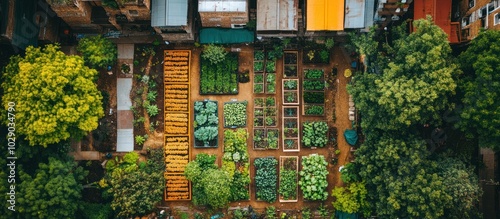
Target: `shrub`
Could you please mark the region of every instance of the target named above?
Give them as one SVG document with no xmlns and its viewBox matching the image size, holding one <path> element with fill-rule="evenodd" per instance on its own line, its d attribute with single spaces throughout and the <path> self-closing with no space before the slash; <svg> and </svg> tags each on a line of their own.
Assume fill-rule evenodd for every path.
<svg viewBox="0 0 500 219">
<path fill-rule="evenodd" d="M 159 109 L 157 105 L 149 105 L 146 107 L 148 115 L 151 116 L 155 116 L 159 114 Z"/>
<path fill-rule="evenodd" d="M 135 137 L 135 143 L 138 145 L 143 145 L 146 140 L 143 136 L 138 135 L 136 136 Z"/>
<path fill-rule="evenodd" d="M 77 51 L 82 54 L 86 64 L 87 64 L 91 67 L 96 68 L 104 68 L 108 66 L 114 64 L 117 58 L 117 48 L 115 44 L 110 41 L 110 40 L 99 35 L 100 36 L 94 36 L 86 37 L 80 40 L 77 47 Z"/>
<path fill-rule="evenodd" d="M 227 53 L 227 51 L 225 51 L 225 48 L 221 46 L 218 46 L 211 44 L 204 46 L 204 51 L 203 51 L 201 56 L 212 64 L 216 64 L 221 62 L 225 60 Z"/>
</svg>

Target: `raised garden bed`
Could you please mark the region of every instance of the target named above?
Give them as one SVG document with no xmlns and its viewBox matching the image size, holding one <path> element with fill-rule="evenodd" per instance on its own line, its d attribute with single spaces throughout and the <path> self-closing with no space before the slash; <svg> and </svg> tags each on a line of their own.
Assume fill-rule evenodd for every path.
<svg viewBox="0 0 500 219">
<path fill-rule="evenodd" d="M 265 129 L 261 128 L 254 128 L 253 135 L 253 149 L 256 150 L 274 150 L 279 149 L 279 137 L 280 133 L 278 129 L 274 128 L 267 128 Z"/>
<path fill-rule="evenodd" d="M 283 79 L 282 82 L 282 93 L 283 105 L 298 105 L 299 103 L 299 80 L 297 79 Z"/>
<path fill-rule="evenodd" d="M 266 65 L 265 69 L 266 73 L 275 73 L 276 71 L 276 61 L 274 60 L 266 60 Z"/>
<path fill-rule="evenodd" d="M 304 200 L 315 201 L 323 201 L 327 199 L 328 195 L 327 188 L 328 184 L 327 179 L 328 172 L 327 167 L 327 162 L 324 156 L 316 154 L 312 154 L 310 155 L 302 157 L 302 169 L 299 173 L 300 177 L 299 183 L 303 196 Z"/>
<path fill-rule="evenodd" d="M 298 200 L 298 156 L 280 156 L 280 161 L 279 184 L 279 202 L 297 202 Z"/>
<path fill-rule="evenodd" d="M 164 103 L 165 107 L 164 111 L 167 112 L 188 112 L 189 110 L 189 84 L 165 84 L 165 99 Z"/>
<path fill-rule="evenodd" d="M 195 118 L 194 125 L 194 131 L 195 143 L 194 148 L 218 147 L 218 124 L 219 122 L 217 101 L 212 101 L 206 100 L 204 101 L 198 101 L 194 102 L 194 114 Z"/>
<path fill-rule="evenodd" d="M 303 63 L 310 64 L 328 64 L 330 60 L 330 52 L 325 48 L 317 48 L 315 49 L 305 49 L 303 52 Z"/>
<path fill-rule="evenodd" d="M 297 51 L 285 51 L 284 56 L 284 65 L 283 69 L 284 73 L 284 78 L 292 78 L 297 77 L 297 68 L 298 70 L 297 59 L 298 55 Z"/>
<path fill-rule="evenodd" d="M 164 53 L 164 79 L 166 83 L 173 82 L 184 82 L 189 83 L 190 61 L 190 51 L 180 50 L 166 50 Z"/>
<path fill-rule="evenodd" d="M 253 88 L 253 92 L 257 94 L 264 93 L 264 74 L 262 73 L 254 73 Z"/>
<path fill-rule="evenodd" d="M 255 98 L 254 101 L 254 127 L 264 127 L 264 98 Z"/>
<path fill-rule="evenodd" d="M 265 86 L 265 93 L 270 94 L 275 94 L 276 92 L 276 73 L 266 73 L 266 78 L 265 76 L 266 81 Z"/>
<path fill-rule="evenodd" d="M 312 148 L 320 147 L 321 148 L 326 146 L 328 142 L 328 126 L 326 122 L 324 121 L 308 121 L 302 123 L 302 145 L 303 147 Z"/>
<path fill-rule="evenodd" d="M 224 130 L 224 146 L 223 150 L 224 154 L 222 160 L 222 169 L 228 172 L 231 176 L 232 180 L 230 188 L 230 201 L 249 200 L 250 198 L 250 182 L 249 159 L 247 144 L 248 133 L 246 129 L 239 128 L 241 129 L 231 130 Z"/>
<path fill-rule="evenodd" d="M 226 56 L 225 60 L 219 63 L 215 64 L 210 63 L 208 60 L 201 58 L 200 89 L 200 95 L 227 94 L 238 94 L 238 53 L 230 53 Z"/>
<path fill-rule="evenodd" d="M 170 201 L 191 200 L 190 185 L 190 183 L 183 174 L 177 174 L 165 173 L 164 177 L 166 181 L 165 193 L 165 201 Z"/>
<path fill-rule="evenodd" d="M 310 116 L 323 116 L 325 107 L 324 104 L 325 94 L 324 90 L 325 88 L 325 84 L 324 71 L 321 69 L 304 69 L 304 77 L 302 85 L 303 91 L 303 115 Z"/>
<path fill-rule="evenodd" d="M 285 106 L 281 109 L 283 109 L 282 127 L 283 139 L 283 152 L 295 152 L 300 151 L 299 136 L 299 106 Z"/>
<path fill-rule="evenodd" d="M 255 174 L 256 198 L 259 201 L 265 201 L 271 203 L 275 202 L 277 198 L 277 170 L 278 162 L 276 158 L 272 157 L 265 157 L 261 158 L 256 158 L 254 161 Z"/>
<path fill-rule="evenodd" d="M 238 102 L 234 101 L 235 102 L 228 102 L 224 103 L 224 112 L 223 110 L 224 118 L 224 127 L 229 128 L 246 127 L 247 113 L 246 109 L 247 105 L 247 101 Z"/>
</svg>

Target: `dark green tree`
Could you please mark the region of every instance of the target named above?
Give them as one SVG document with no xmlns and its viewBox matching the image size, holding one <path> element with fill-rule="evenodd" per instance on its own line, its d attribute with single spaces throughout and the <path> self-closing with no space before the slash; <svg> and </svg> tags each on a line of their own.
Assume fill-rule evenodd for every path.
<svg viewBox="0 0 500 219">
<path fill-rule="evenodd" d="M 165 184 L 163 176 L 163 171 L 158 171 L 158 164 L 152 164 L 151 161 L 143 163 L 138 163 L 139 155 L 134 152 L 129 152 L 121 159 L 117 158 L 108 162 L 106 166 L 106 177 L 98 184 L 103 188 L 107 189 L 106 192 L 112 196 L 111 207 L 117 212 L 116 217 L 127 217 L 142 216 L 152 211 L 156 204 L 162 200 L 163 195 L 163 191 Z"/>
<path fill-rule="evenodd" d="M 366 181 L 366 187 L 368 191 L 368 200 L 372 205 L 372 211 L 382 218 L 439 218 L 444 215 L 446 207 L 451 203 L 452 197 L 446 193 L 446 188 L 444 184 L 444 179 L 436 173 L 436 162 L 429 160 L 429 154 L 424 141 L 407 134 L 401 135 L 410 137 L 393 137 L 402 134 L 394 132 L 382 134 L 377 137 L 371 137 L 356 151 L 357 161 L 360 165 L 360 175 L 362 179 Z"/>
<path fill-rule="evenodd" d="M 363 120 L 362 127 L 397 130 L 401 128 L 406 128 L 414 124 L 439 123 L 442 110 L 447 109 L 449 96 L 454 94 L 456 86 L 455 79 L 460 72 L 457 65 L 453 61 L 450 47 L 447 40 L 447 35 L 429 19 L 413 21 L 416 31 L 410 34 L 400 34 L 400 38 L 394 40 L 392 46 L 386 45 L 386 57 L 378 58 L 388 61 L 380 62 L 374 61 L 383 65 L 378 68 L 383 69 L 382 74 L 362 74 L 355 77 L 354 84 L 348 87 L 348 91 L 352 94 L 355 103 L 362 116 L 367 119 Z M 371 52 L 373 45 L 369 42 L 366 47 Z"/>
<path fill-rule="evenodd" d="M 193 204 L 200 206 L 207 206 L 215 209 L 225 207 L 229 202 L 230 195 L 231 178 L 228 172 L 220 169 L 215 166 L 215 155 L 210 155 L 203 153 L 197 155 L 195 160 L 188 163 L 185 169 L 185 177 L 192 182 L 193 192 Z"/>
<path fill-rule="evenodd" d="M 47 163 L 40 163 L 34 175 L 28 174 L 20 170 L 20 174 L 19 194 L 17 198 L 18 203 L 17 210 L 24 218 L 75 218 L 75 212 L 79 209 L 79 205 L 81 197 L 81 192 L 83 188 L 80 182 L 82 181 L 86 174 L 81 167 L 77 167 L 75 162 L 71 161 L 58 160 L 58 158 L 50 157 Z"/>
<path fill-rule="evenodd" d="M 82 54 L 86 64 L 93 68 L 105 68 L 109 65 L 113 65 L 116 61 L 117 57 L 117 46 L 112 42 L 108 39 L 99 35 L 95 36 L 86 37 L 82 39 L 78 42 L 77 51 Z"/>
<path fill-rule="evenodd" d="M 474 38 L 466 51 L 462 53 L 459 57 L 464 76 L 459 82 L 460 91 L 464 92 L 462 100 L 463 106 L 460 114 L 461 120 L 457 123 L 460 128 L 471 136 L 476 134 L 479 139 L 480 146 L 489 147 L 499 151 L 500 147 L 500 52 L 500 31 L 490 30 L 481 32 L 476 38 Z"/>
<path fill-rule="evenodd" d="M 30 144 L 46 146 L 71 138 L 78 139 L 98 127 L 98 119 L 104 115 L 101 101 L 102 97 L 94 81 L 97 71 L 84 66 L 81 56 L 68 56 L 61 52 L 58 45 L 48 45 L 44 48 L 27 47 L 25 57 L 14 56 L 4 71 L 2 87 L 4 92 L 2 99 L 2 110 L 0 117 L 5 125 L 11 122 L 5 118 L 10 105 L 15 112 L 15 122 L 16 134 L 25 135 Z"/>
<path fill-rule="evenodd" d="M 482 192 L 479 186 L 478 177 L 474 174 L 475 172 L 473 168 L 469 167 L 463 162 L 455 158 L 444 155 L 443 154 L 438 161 L 438 167 L 437 174 L 443 179 L 443 183 L 446 189 L 446 193 L 452 197 L 451 204 L 447 205 L 445 211 L 446 218 L 454 219 L 467 218 L 474 218 L 480 210 L 477 207 L 479 199 L 482 193 Z"/>
</svg>

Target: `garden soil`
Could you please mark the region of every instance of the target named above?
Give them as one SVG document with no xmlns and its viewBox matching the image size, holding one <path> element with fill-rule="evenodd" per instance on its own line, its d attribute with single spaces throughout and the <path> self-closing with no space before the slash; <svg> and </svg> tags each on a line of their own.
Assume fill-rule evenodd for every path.
<svg viewBox="0 0 500 219">
<path fill-rule="evenodd" d="M 281 203 L 277 201 L 272 204 L 256 201 L 253 162 L 255 158 L 260 157 L 273 156 L 279 159 L 279 156 L 305 156 L 314 153 L 324 155 L 329 161 L 334 151 L 330 143 L 328 147 L 317 149 L 301 148 L 300 152 L 282 152 L 282 143 L 278 150 L 253 150 L 253 141 L 252 137 L 253 123 L 253 97 L 267 96 L 263 94 L 253 94 L 252 79 L 253 81 L 253 47 L 246 45 L 241 45 L 239 55 L 239 72 L 250 71 L 250 82 L 246 83 L 239 83 L 239 93 L 236 95 L 199 95 L 200 48 L 192 48 L 191 69 L 190 79 L 191 83 L 191 107 L 194 101 L 208 99 L 218 101 L 218 107 L 220 122 L 223 122 L 223 103 L 234 100 L 241 101 L 248 100 L 247 113 L 247 128 L 249 132 L 249 137 L 247 141 L 251 164 L 250 170 L 251 174 L 251 197 L 250 201 L 243 201 L 231 203 L 231 207 L 246 207 L 250 205 L 257 211 L 263 212 L 266 207 L 272 205 L 281 210 L 293 214 L 300 214 L 297 212 L 305 206 L 315 210 L 320 204 L 320 202 L 314 202 L 304 201 L 299 188 L 299 199 L 297 203 Z M 349 100 L 346 89 L 349 79 L 344 77 L 343 73 L 345 69 L 351 68 L 351 62 L 350 58 L 339 46 L 335 46 L 331 55 L 329 64 L 313 64 L 301 65 L 302 53 L 300 50 L 298 59 L 299 63 L 299 79 L 302 75 L 302 69 L 307 68 L 321 68 L 325 70 L 327 78 L 330 84 L 326 90 L 325 94 L 326 98 L 325 116 L 300 116 L 300 122 L 307 121 L 316 121 L 318 120 L 327 121 L 329 125 L 337 128 L 338 149 L 342 152 L 338 155 L 338 162 L 336 165 L 328 164 L 329 173 L 328 178 L 329 185 L 327 190 L 330 194 L 334 186 L 341 186 L 339 167 L 349 162 L 353 157 L 350 146 L 348 145 L 343 136 L 344 130 L 351 128 L 351 122 L 348 118 Z M 200 153 L 217 154 L 217 162 L 220 166 L 223 153 L 223 136 L 224 128 L 219 124 L 219 129 L 218 148 L 202 149 L 196 149 L 191 146 L 191 159 L 195 158 L 196 154 Z M 281 129 L 281 108 L 282 104 L 281 89 L 281 84 L 283 63 L 283 59 L 279 59 L 276 64 L 277 75 L 276 100 L 279 114 L 278 125 Z M 173 202 L 163 202 L 162 205 L 170 208 L 195 209 L 189 201 L 177 201 Z M 333 67 L 338 68 L 338 74 L 336 78 L 333 78 L 330 73 Z M 330 195 L 327 201 L 323 202 L 326 206 L 331 207 L 331 203 L 334 199 Z M 192 122 L 195 113 L 191 112 Z M 174 49 L 187 49 L 185 47 Z M 335 118 L 332 116 L 335 112 Z"/>
</svg>

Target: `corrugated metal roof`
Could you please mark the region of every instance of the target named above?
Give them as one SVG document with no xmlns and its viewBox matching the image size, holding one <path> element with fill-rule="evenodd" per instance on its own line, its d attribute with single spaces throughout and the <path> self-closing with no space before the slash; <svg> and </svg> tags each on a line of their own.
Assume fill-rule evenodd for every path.
<svg viewBox="0 0 500 219">
<path fill-rule="evenodd" d="M 198 11 L 201 12 L 246 12 L 247 10 L 247 1 L 245 0 L 199 0 L 198 7 Z"/>
<path fill-rule="evenodd" d="M 344 28 L 363 28 L 365 24 L 365 0 L 346 0 L 345 3 L 345 17 Z"/>
<path fill-rule="evenodd" d="M 335 31 L 339 31 L 344 29 L 344 0 L 307 0 L 307 10 L 306 27 L 307 31 L 320 31 L 324 30 Z"/>
<path fill-rule="evenodd" d="M 369 28 L 374 25 L 374 12 L 375 0 L 366 0 L 365 7 L 365 30 L 363 31 L 369 31 Z"/>
<path fill-rule="evenodd" d="M 297 30 L 297 10 L 298 0 L 257 0 L 257 31 L 274 30 Z"/>
<path fill-rule="evenodd" d="M 186 26 L 188 17 L 188 0 L 152 0 L 151 13 L 151 26 L 154 27 L 182 26 Z"/>
</svg>

